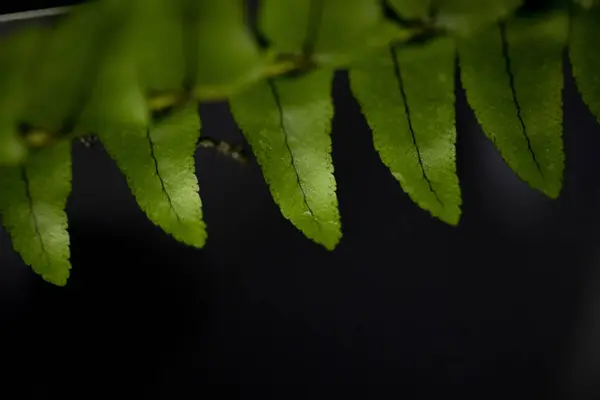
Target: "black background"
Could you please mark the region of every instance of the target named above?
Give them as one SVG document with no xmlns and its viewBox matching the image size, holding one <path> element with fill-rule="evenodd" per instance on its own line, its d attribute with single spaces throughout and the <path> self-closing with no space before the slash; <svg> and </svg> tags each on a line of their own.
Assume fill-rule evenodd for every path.
<svg viewBox="0 0 600 400">
<path fill-rule="evenodd" d="M 86 397 L 98 392 L 170 399 L 224 397 L 225 384 L 240 399 L 258 393 L 264 398 L 415 398 L 471 393 L 486 397 L 591 399 L 599 395 L 600 353 L 600 272 L 597 267 L 600 256 L 600 127 L 577 95 L 567 62 L 564 116 L 565 178 L 562 196 L 555 202 L 530 189 L 513 175 L 478 126 L 461 90 L 457 99 L 458 168 L 463 194 L 463 218 L 457 229 L 442 224 L 414 205 L 381 162 L 372 145 L 369 130 L 348 88 L 346 73 L 337 74 L 334 85 L 333 155 L 345 236 L 337 249 L 330 253 L 306 239 L 278 213 L 254 160 L 244 166 L 204 148 L 197 153 L 197 170 L 210 238 L 204 250 L 188 249 L 152 225 L 138 208 L 117 168 L 102 149 L 74 145 L 73 192 L 68 202 L 73 270 L 68 286 L 59 289 L 43 282 L 13 253 L 6 233 L 0 231 L 0 397 L 9 399 L 71 394 Z M 201 113 L 206 134 L 239 143 L 243 141 L 225 104 L 202 104 Z M 34 7 L 21 2 L 2 6 L 5 12 Z"/>
</svg>

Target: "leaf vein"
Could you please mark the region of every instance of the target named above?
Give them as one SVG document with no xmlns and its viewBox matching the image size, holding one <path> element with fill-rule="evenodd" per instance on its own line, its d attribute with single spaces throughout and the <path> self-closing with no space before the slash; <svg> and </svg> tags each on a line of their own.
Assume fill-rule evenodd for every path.
<svg viewBox="0 0 600 400">
<path fill-rule="evenodd" d="M 538 171 L 544 180 L 543 172 L 534 152 L 522 115 L 522 111 L 517 97 L 513 72 L 512 74 L 511 61 L 509 55 L 509 45 L 506 32 L 506 24 L 502 22 L 499 23 L 501 36 L 502 48 L 503 57 L 505 61 L 506 74 L 508 75 L 512 98 L 517 110 L 517 115 L 522 128 L 523 133 L 527 143 L 528 149 L 530 153 Z"/>
<path fill-rule="evenodd" d="M 23 165 L 21 171 L 22 178 L 25 185 L 25 192 L 31 214 L 31 218 L 34 226 L 34 230 L 35 234 L 39 241 L 41 246 L 42 252 L 48 263 L 49 263 L 49 259 L 41 233 L 39 227 L 39 222 L 35 213 L 33 202 L 33 198 L 31 194 L 30 184 L 26 169 Z"/>
<path fill-rule="evenodd" d="M 170 208 L 176 217 L 179 222 L 181 222 L 181 219 L 179 215 L 172 202 L 172 200 L 166 188 L 164 180 L 160 173 L 157 159 L 155 155 L 154 146 L 150 133 L 149 127 L 146 131 L 146 135 L 150 146 L 150 155 L 154 163 L 155 168 L 155 172 L 161 184 L 161 188 L 167 199 Z"/>
<path fill-rule="evenodd" d="M 280 127 L 284 135 L 284 142 L 287 150 L 290 155 L 292 167 L 296 176 L 296 180 L 302 194 L 303 201 L 309 212 L 311 216 L 316 219 L 315 215 L 311 207 L 308 202 L 307 196 L 303 186 L 301 180 L 296 164 L 295 157 L 288 140 L 288 133 L 284 118 L 284 114 L 280 96 L 275 83 L 272 79 L 268 79 L 268 83 L 274 98 L 278 112 L 279 120 Z"/>
<path fill-rule="evenodd" d="M 418 160 L 423 177 L 427 183 L 429 188 L 442 208 L 444 208 L 444 205 L 435 189 L 434 189 L 431 181 L 428 177 L 424 165 L 420 149 L 418 145 L 415 133 L 413 128 L 410 110 L 407 99 L 397 54 L 396 48 L 392 45 L 390 49 L 391 56 L 393 61 L 394 73 L 403 102 L 405 111 L 407 118 L 410 134 L 411 132 L 412 141 L 417 153 Z"/>
</svg>

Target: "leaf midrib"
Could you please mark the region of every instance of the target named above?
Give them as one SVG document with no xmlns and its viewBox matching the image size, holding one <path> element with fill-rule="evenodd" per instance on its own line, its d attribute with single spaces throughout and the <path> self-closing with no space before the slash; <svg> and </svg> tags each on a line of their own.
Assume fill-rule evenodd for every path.
<svg viewBox="0 0 600 400">
<path fill-rule="evenodd" d="M 444 205 L 433 186 L 431 181 L 428 176 L 424 166 L 420 149 L 417 143 L 417 139 L 413 128 L 410 110 L 405 90 L 396 48 L 392 45 L 390 48 L 390 53 L 392 58 L 395 78 L 398 84 L 398 89 L 401 95 L 404 104 L 404 108 L 407 118 L 408 125 L 414 147 L 415 147 L 419 164 L 423 177 L 427 183 L 430 191 L 435 197 L 440 206 L 444 209 Z"/>
<path fill-rule="evenodd" d="M 43 256 L 46 258 L 48 265 L 50 265 L 50 260 L 46 250 L 43 238 L 39 228 L 39 222 L 36 214 L 34 208 L 34 203 L 33 198 L 31 194 L 30 183 L 26 168 L 25 166 L 21 166 L 21 174 L 25 187 L 25 194 L 28 201 L 28 205 L 30 212 L 35 234 L 40 243 L 41 248 Z"/>
<path fill-rule="evenodd" d="M 172 202 L 171 197 L 166 188 L 164 180 L 160 173 L 159 168 L 158 161 L 155 155 L 154 147 L 154 143 L 152 140 L 150 132 L 151 132 L 150 128 L 146 128 L 146 134 L 150 147 L 150 155 L 153 161 L 155 168 L 155 172 L 160 182 L 162 191 L 166 197 L 170 208 L 177 219 L 181 223 L 182 221 L 179 215 Z"/>
<path fill-rule="evenodd" d="M 515 81 L 514 75 L 512 71 L 511 62 L 509 54 L 509 45 L 506 30 L 506 25 L 503 21 L 499 23 L 502 47 L 502 53 L 505 63 L 506 72 L 508 76 L 510 89 L 511 89 L 512 99 L 515 105 L 517 112 L 517 116 L 521 125 L 523 134 L 526 140 L 529 153 L 530 153 L 537 170 L 540 174 L 543 181 L 544 179 L 544 175 L 540 165 L 537 159 L 531 143 L 529 135 L 528 135 L 526 126 L 522 117 L 522 111 L 517 97 L 515 84 L 514 79 Z"/>
<path fill-rule="evenodd" d="M 302 183 L 299 172 L 297 168 L 294 154 L 289 143 L 288 136 L 289 134 L 285 122 L 284 113 L 279 92 L 273 79 L 268 79 L 267 81 L 274 98 L 278 112 L 280 128 L 284 136 L 284 143 L 288 152 L 290 155 L 292 168 L 295 174 L 297 184 L 300 189 L 304 203 L 308 210 L 312 218 L 316 219 L 314 212 L 308 202 L 307 196 Z"/>
</svg>

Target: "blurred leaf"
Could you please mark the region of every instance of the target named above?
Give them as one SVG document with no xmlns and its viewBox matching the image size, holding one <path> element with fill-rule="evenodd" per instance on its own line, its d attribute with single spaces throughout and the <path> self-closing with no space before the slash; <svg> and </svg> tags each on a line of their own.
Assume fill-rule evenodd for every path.
<svg viewBox="0 0 600 400">
<path fill-rule="evenodd" d="M 458 35 L 469 35 L 511 15 L 523 4 L 523 0 L 433 0 L 434 4 L 434 9 L 438 14 L 436 19 L 439 26 L 448 30 Z"/>
<path fill-rule="evenodd" d="M 373 47 L 388 42 L 394 37 L 403 38 L 410 33 L 385 22 L 382 9 L 379 0 L 290 0 L 283 2 L 279 0 L 263 0 L 259 16 L 259 25 L 273 48 L 280 53 L 291 55 L 310 54 L 317 63 L 335 66 L 340 66 L 350 62 Z"/>
<path fill-rule="evenodd" d="M 393 10 L 397 13 L 402 17 L 408 19 L 424 19 L 428 16 L 429 10 L 431 6 L 432 0 L 388 0 L 389 4 Z"/>
<path fill-rule="evenodd" d="M 71 188 L 71 165 L 70 142 L 63 141 L 55 145 L 38 151 L 30 156 L 24 166 L 0 167 L 0 210 L 4 227 L 10 235 L 14 249 L 21 254 L 23 261 L 30 266 L 47 281 L 61 286 L 66 284 L 71 266 L 69 261 L 70 255 L 67 227 L 67 217 L 64 211 Z"/>
<path fill-rule="evenodd" d="M 596 10 L 585 12 L 577 12 L 573 15 L 570 43 L 570 57 L 573 73 L 579 90 L 585 103 L 600 122 L 600 51 L 598 51 L 598 42 L 600 38 L 600 10 Z"/>
<path fill-rule="evenodd" d="M 19 136 L 18 127 L 26 102 L 26 94 L 29 87 L 28 72 L 34 65 L 35 56 L 42 36 L 42 31 L 37 28 L 27 28 L 11 35 L 4 39 L 0 46 L 0 108 L 2 112 L 0 116 L 0 164 L 13 165 L 20 163 L 26 155 L 27 150 L 22 140 Z"/>
<path fill-rule="evenodd" d="M 78 131 L 102 134 L 103 131 L 110 130 L 114 128 L 137 129 L 141 127 L 146 128 L 149 124 L 150 114 L 146 102 L 144 91 L 141 85 L 135 53 L 131 51 L 134 40 L 131 30 L 124 28 L 115 33 L 114 40 L 111 47 L 106 53 L 95 77 L 87 84 L 90 91 L 87 102 L 79 120 Z"/>
<path fill-rule="evenodd" d="M 598 0 L 573 0 L 573 1 L 581 6 L 586 9 L 592 9 L 592 8 L 600 6 L 600 1 Z"/>
<path fill-rule="evenodd" d="M 194 174 L 194 161 L 193 157 L 200 132 L 200 123 L 194 103 L 182 109 L 175 110 L 155 124 L 151 123 L 143 92 L 138 78 L 136 64 L 128 43 L 124 42 L 117 46 L 107 59 L 100 74 L 90 101 L 81 121 L 82 129 L 97 133 L 104 146 L 126 177 L 128 184 L 138 203 L 150 220 L 180 241 L 193 246 L 202 247 L 206 237 L 205 228 L 202 218 L 197 180 Z"/>
<path fill-rule="evenodd" d="M 243 0 L 186 0 L 190 8 L 191 20 L 187 22 L 195 27 L 195 47 L 196 53 L 189 55 L 194 61 L 196 72 L 195 93 L 198 98 L 205 99 L 221 99 L 229 97 L 233 92 L 259 78 L 263 73 L 267 60 L 260 52 L 258 46 L 244 20 Z"/>
<path fill-rule="evenodd" d="M 414 46 L 401 49 L 390 48 L 350 70 L 351 87 L 373 132 L 375 146 L 383 161 L 404 189 L 419 206 L 447 223 L 455 225 L 459 222 L 461 198 L 455 160 L 455 142 L 456 138 L 454 80 L 455 47 L 451 39 L 439 39 L 423 46 Z"/>
<path fill-rule="evenodd" d="M 519 176 L 533 187 L 554 198 L 558 196 L 561 188 L 564 165 L 564 156 L 562 148 L 562 93 L 563 83 L 562 58 L 568 32 L 568 18 L 563 12 L 558 12 L 533 18 L 521 18 L 512 20 L 506 25 L 496 26 L 460 43 L 459 49 L 462 81 L 469 102 L 486 134 L 495 144 L 508 164 Z"/>
<path fill-rule="evenodd" d="M 135 43 L 132 47 L 136 57 L 141 84 L 147 91 L 160 92 L 165 92 L 183 89 L 186 71 L 186 57 L 184 49 L 184 40 L 185 28 L 183 22 L 183 8 L 180 0 L 131 0 L 127 3 L 130 7 L 131 19 L 133 26 Z"/>
<path fill-rule="evenodd" d="M 38 128 L 43 128 L 54 133 L 66 128 L 72 129 L 87 100 L 87 96 L 91 90 L 90 83 L 94 79 L 106 48 L 110 30 L 113 23 L 102 2 L 95 2 L 75 8 L 49 32 L 44 44 L 41 48 L 35 70 L 30 76 L 28 106 L 24 116 L 24 121 Z"/>
<path fill-rule="evenodd" d="M 336 187 L 333 171 L 330 134 L 333 111 L 331 96 L 332 71 L 322 70 L 293 79 L 286 78 L 274 79 L 256 85 L 231 99 L 231 107 L 234 117 L 253 149 L 275 201 L 279 206 L 284 217 L 288 219 L 309 238 L 332 250 L 341 238 L 340 222 L 335 191 Z"/>
</svg>

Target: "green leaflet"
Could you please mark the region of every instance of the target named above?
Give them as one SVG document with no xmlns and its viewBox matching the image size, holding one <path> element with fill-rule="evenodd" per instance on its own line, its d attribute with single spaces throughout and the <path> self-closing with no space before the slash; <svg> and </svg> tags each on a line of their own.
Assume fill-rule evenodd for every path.
<svg viewBox="0 0 600 400">
<path fill-rule="evenodd" d="M 570 58 L 575 79 L 579 90 L 585 103 L 600 122 L 600 54 L 597 43 L 600 36 L 600 9 L 586 12 L 577 12 L 573 15 L 570 42 Z"/>
<path fill-rule="evenodd" d="M 279 206 L 284 217 L 288 219 L 309 238 L 332 250 L 342 238 L 331 156 L 331 146 L 330 133 L 333 110 L 331 95 L 332 71 L 321 70 L 294 79 L 288 78 L 273 79 L 263 82 L 232 98 L 230 104 L 235 119 L 253 149 L 275 201 Z"/>
<path fill-rule="evenodd" d="M 0 108 L 2 112 L 0 116 L 0 164 L 15 165 L 23 160 L 27 152 L 25 145 L 19 136 L 18 127 L 26 99 L 25 93 L 28 87 L 27 72 L 33 65 L 34 58 L 41 36 L 41 30 L 29 28 L 18 32 L 5 39 L 0 45 Z"/>
<path fill-rule="evenodd" d="M 409 19 L 425 19 L 428 15 L 432 0 L 388 0 L 389 4 L 394 11 L 398 13 L 401 17 Z"/>
<path fill-rule="evenodd" d="M 461 36 L 474 34 L 477 31 L 497 21 L 505 18 L 509 16 L 518 8 L 523 4 L 523 0 L 433 0 L 433 7 L 437 14 L 436 21 L 439 26 Z"/>
<path fill-rule="evenodd" d="M 193 246 L 203 247 L 206 237 L 205 227 L 202 217 L 198 185 L 194 170 L 193 156 L 200 133 L 200 124 L 195 105 L 191 104 L 182 109 L 177 109 L 156 124 L 151 124 L 143 92 L 137 78 L 137 70 L 134 60 L 127 51 L 129 44 L 125 42 L 109 57 L 100 74 L 88 106 L 83 115 L 81 125 L 82 129 L 97 132 L 106 149 L 124 174 L 138 203 L 150 220 L 180 241 Z"/>
<path fill-rule="evenodd" d="M 185 108 L 174 112 L 155 126 L 150 127 L 140 126 L 136 127 L 107 129 L 101 133 L 100 138 L 105 147 L 126 177 L 129 185 L 140 207 L 146 214 L 150 220 L 172 235 L 179 241 L 198 248 L 203 247 L 206 239 L 205 225 L 202 219 L 201 202 L 198 192 L 198 184 L 194 171 L 194 154 L 200 130 L 200 124 L 195 105 L 190 105 Z"/>
<path fill-rule="evenodd" d="M 69 261 L 70 255 L 67 227 L 67 217 L 64 211 L 71 188 L 71 165 L 70 142 L 64 141 L 55 145 L 38 151 L 30 156 L 24 166 L 0 167 L 0 211 L 4 227 L 10 235 L 14 249 L 21 254 L 23 261 L 30 266 L 47 281 L 61 286 L 66 284 L 71 266 Z"/>
<path fill-rule="evenodd" d="M 72 130 L 83 108 L 90 90 L 89 83 L 97 72 L 97 67 L 102 59 L 110 26 L 110 16 L 100 2 L 79 6 L 50 32 L 45 40 L 34 71 L 31 73 L 28 92 L 29 100 L 23 118 L 26 123 L 53 133 L 63 130 Z"/>
<path fill-rule="evenodd" d="M 456 138 L 455 119 L 454 73 L 455 51 L 453 41 L 449 39 L 439 39 L 427 45 L 397 49 L 391 48 L 349 70 L 351 87 L 373 132 L 374 143 L 383 161 L 413 200 L 433 215 L 450 224 L 457 224 L 460 217 L 461 198 L 455 160 L 455 142 Z"/>
<path fill-rule="evenodd" d="M 352 61 L 372 48 L 388 42 L 394 37 L 404 37 L 409 33 L 385 22 L 379 0 L 263 0 L 259 16 L 259 27 L 275 50 L 282 54 L 295 55 L 312 55 L 312 59 L 320 64 L 339 66 Z"/>
<path fill-rule="evenodd" d="M 229 97 L 233 92 L 259 78 L 263 73 L 267 59 L 260 52 L 258 46 L 245 23 L 244 18 L 244 6 L 242 0 L 184 0 L 190 8 L 188 23 L 196 29 L 190 33 L 195 41 L 186 47 L 191 48 L 189 56 L 196 70 L 195 93 L 198 98 L 207 99 L 221 99 Z"/>
<path fill-rule="evenodd" d="M 514 19 L 506 25 L 496 26 L 468 39 L 461 41 L 459 47 L 462 82 L 469 102 L 486 135 L 492 140 L 508 164 L 524 181 L 553 198 L 557 197 L 561 189 L 564 160 L 562 148 L 562 90 L 563 86 L 562 57 L 568 30 L 568 19 L 563 12 L 555 13 L 535 18 Z"/>
</svg>

